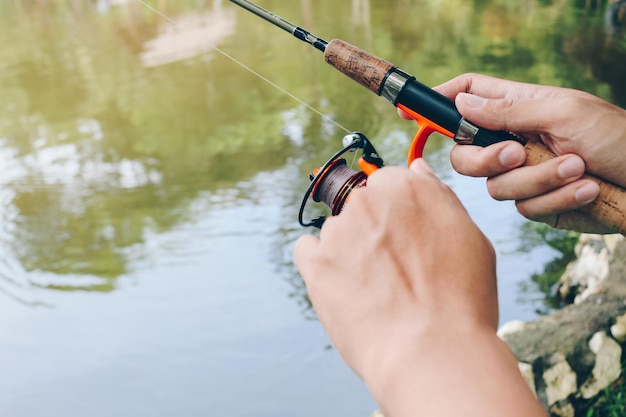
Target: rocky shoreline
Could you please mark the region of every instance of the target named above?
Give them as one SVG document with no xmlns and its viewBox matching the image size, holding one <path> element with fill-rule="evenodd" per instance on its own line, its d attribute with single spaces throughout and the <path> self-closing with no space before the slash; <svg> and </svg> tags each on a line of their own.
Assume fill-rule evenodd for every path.
<svg viewBox="0 0 626 417">
<path fill-rule="evenodd" d="M 499 329 L 499 335 L 512 349 L 519 361 L 520 368 L 530 386 L 552 416 L 577 417 L 580 413 L 580 406 L 615 382 L 621 375 L 622 352 L 626 344 L 626 239 L 621 235 L 590 235 L 582 234 L 576 249 L 577 259 L 569 264 L 557 287 L 557 292 L 562 301 L 571 303 L 553 313 L 527 323 L 514 322 L 506 323 Z"/>
</svg>

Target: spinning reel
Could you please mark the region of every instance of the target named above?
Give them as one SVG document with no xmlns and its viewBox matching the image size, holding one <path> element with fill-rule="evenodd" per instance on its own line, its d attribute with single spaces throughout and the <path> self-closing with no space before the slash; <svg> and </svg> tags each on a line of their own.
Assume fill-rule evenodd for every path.
<svg viewBox="0 0 626 417">
<path fill-rule="evenodd" d="M 383 161 L 369 140 L 361 132 L 354 132 L 347 135 L 343 138 L 344 148 L 331 157 L 323 166 L 317 168 L 310 175 L 311 183 L 304 196 L 301 205 L 298 218 L 300 225 L 305 227 L 312 226 L 320 229 L 327 216 L 317 217 L 308 222 L 303 222 L 303 216 L 306 205 L 310 197 L 316 202 L 324 202 L 331 210 L 332 215 L 337 215 L 342 211 L 352 190 L 366 186 L 367 176 L 383 166 Z M 347 152 L 355 152 L 361 148 L 362 154 L 357 163 L 362 171 L 355 171 L 348 167 L 345 159 L 340 157 Z"/>
</svg>

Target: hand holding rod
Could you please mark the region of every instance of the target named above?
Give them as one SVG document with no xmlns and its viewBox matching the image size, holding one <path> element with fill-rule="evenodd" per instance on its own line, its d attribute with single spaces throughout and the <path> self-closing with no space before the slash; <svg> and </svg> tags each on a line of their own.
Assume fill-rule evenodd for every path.
<svg viewBox="0 0 626 417">
<path fill-rule="evenodd" d="M 515 140 L 524 144 L 527 154 L 524 166 L 532 166 L 557 156 L 542 143 L 526 141 L 508 132 L 502 131 L 493 131 L 479 127 L 465 120 L 456 109 L 453 101 L 418 82 L 412 77 L 388 62 L 341 40 L 332 40 L 327 46 L 324 52 L 326 62 L 371 91 L 383 97 L 412 116 L 419 124 L 418 131 L 413 141 L 409 155 L 409 162 L 421 156 L 424 145 L 429 135 L 435 131 L 452 138 L 459 143 L 485 146 L 505 140 Z M 594 180 L 600 187 L 600 194 L 594 201 L 578 210 L 611 229 L 626 236 L 626 190 L 599 177 L 585 173 L 584 178 Z"/>
<path fill-rule="evenodd" d="M 324 53 L 324 58 L 326 62 L 355 81 L 409 114 L 418 124 L 418 129 L 410 148 L 408 158 L 409 163 L 414 159 L 422 156 L 424 146 L 428 138 L 434 131 L 454 139 L 457 143 L 485 146 L 506 140 L 514 140 L 524 145 L 527 153 L 526 166 L 535 165 L 556 155 L 541 143 L 527 141 L 509 132 L 488 130 L 466 120 L 457 110 L 453 101 L 417 81 L 414 77 L 388 62 L 344 41 L 337 39 L 328 42 L 260 7 L 246 0 L 230 0 L 238 5 L 290 33 L 297 38 L 313 46 Z M 600 187 L 600 193 L 596 200 L 579 210 L 609 228 L 626 235 L 626 191 L 622 188 L 596 176 L 585 174 L 585 178 L 593 179 Z"/>
</svg>

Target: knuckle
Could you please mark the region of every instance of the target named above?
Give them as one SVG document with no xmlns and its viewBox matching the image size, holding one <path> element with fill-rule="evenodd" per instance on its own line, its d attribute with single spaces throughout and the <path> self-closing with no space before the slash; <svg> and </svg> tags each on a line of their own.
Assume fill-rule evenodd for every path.
<svg viewBox="0 0 626 417">
<path fill-rule="evenodd" d="M 335 237 L 341 235 L 339 228 L 340 224 L 338 222 L 340 216 L 328 216 L 324 222 L 320 230 L 320 241 L 331 240 L 335 240 Z"/>
<path fill-rule="evenodd" d="M 376 171 L 368 177 L 366 189 L 378 192 L 378 190 L 386 190 L 401 189 L 408 186 L 411 181 L 410 176 L 406 175 L 408 171 L 406 169 L 397 167 L 386 167 Z"/>
<path fill-rule="evenodd" d="M 517 101 L 515 100 L 504 98 L 506 99 L 501 99 L 499 103 L 500 104 L 500 108 L 506 110 L 513 108 L 517 105 Z"/>
</svg>

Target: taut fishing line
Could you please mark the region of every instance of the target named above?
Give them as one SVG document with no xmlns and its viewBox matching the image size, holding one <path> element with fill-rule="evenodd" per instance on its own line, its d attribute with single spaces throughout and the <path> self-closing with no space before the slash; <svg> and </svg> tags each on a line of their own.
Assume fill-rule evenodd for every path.
<svg viewBox="0 0 626 417">
<path fill-rule="evenodd" d="M 259 73 L 237 59 L 215 45 L 207 41 L 207 45 L 217 52 L 246 70 L 278 90 L 289 97 L 293 99 L 321 117 L 346 132 L 351 132 L 346 128 L 327 115 L 297 97 Z M 179 23 L 149 4 L 142 0 L 134 0 L 142 5 L 176 26 L 179 27 Z"/>
</svg>

